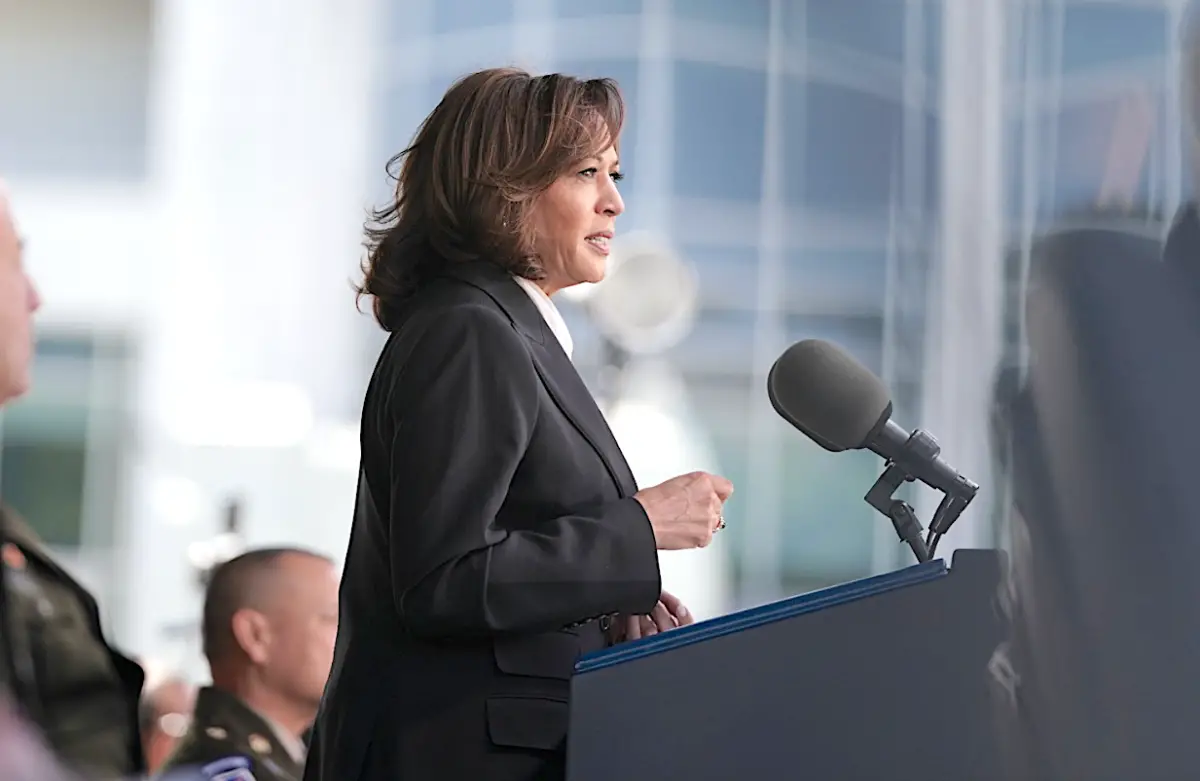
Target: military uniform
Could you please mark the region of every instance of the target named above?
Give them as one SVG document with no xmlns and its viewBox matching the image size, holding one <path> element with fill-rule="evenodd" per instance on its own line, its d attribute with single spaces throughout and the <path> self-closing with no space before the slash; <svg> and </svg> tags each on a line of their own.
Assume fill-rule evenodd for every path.
<svg viewBox="0 0 1200 781">
<path fill-rule="evenodd" d="M 288 740 L 261 716 L 232 694 L 213 687 L 205 687 L 198 693 L 192 723 L 163 770 L 194 768 L 199 770 L 202 777 L 211 781 L 298 781 L 302 779 L 304 766 L 303 745 L 299 737 Z"/>
<path fill-rule="evenodd" d="M 103 638 L 97 604 L 90 594 L 55 562 L 31 528 L 11 510 L 0 507 L 0 587 L 4 592 L 4 643 L 9 686 L 26 716 L 38 727 L 58 758 L 71 769 L 97 778 L 129 777 L 145 770 L 137 719 L 138 700 L 144 677 L 140 665 L 112 649 Z"/>
</svg>

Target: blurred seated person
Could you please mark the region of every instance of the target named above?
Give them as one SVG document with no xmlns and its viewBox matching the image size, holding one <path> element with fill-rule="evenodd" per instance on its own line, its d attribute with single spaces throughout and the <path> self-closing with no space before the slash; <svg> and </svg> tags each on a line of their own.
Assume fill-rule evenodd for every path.
<svg viewBox="0 0 1200 781">
<path fill-rule="evenodd" d="M 567 287 L 603 280 L 616 219 L 623 212 L 618 151 L 625 106 L 615 82 L 501 68 L 471 74 L 452 86 L 402 153 L 395 198 L 370 227 L 363 293 L 372 298 L 376 320 L 389 334 L 370 383 L 362 411 L 360 480 L 342 587 L 342 609 L 334 667 L 314 732 L 305 778 L 311 781 L 486 779 L 492 781 L 563 778 L 570 678 L 577 656 L 632 636 L 689 622 L 691 616 L 662 588 L 657 551 L 702 548 L 724 524 L 721 508 L 733 489 L 725 478 L 695 471 L 640 490 L 611 430 L 571 361 L 573 341 L 552 297 Z"/>
<path fill-rule="evenodd" d="M 252 549 L 215 567 L 206 588 L 202 622 L 203 650 L 211 669 L 212 685 L 199 690 L 190 727 L 162 770 L 197 768 L 204 778 L 268 781 L 300 781 L 307 752 L 302 736 L 313 723 L 331 664 L 338 619 L 338 573 L 329 558 L 297 548 Z"/>
<path fill-rule="evenodd" d="M 139 665 L 111 648 L 103 638 L 97 604 L 91 595 L 57 563 L 31 527 L 10 508 L 0 506 L 0 586 L 3 590 L 6 624 L 0 628 L 8 670 L 9 688 L 21 713 L 36 726 L 59 759 L 72 769 L 101 779 L 137 774 L 144 769 L 136 710 L 144 675 Z M 16 232 L 7 197 L 0 182 L 0 407 L 23 395 L 29 387 L 32 356 L 32 318 L 40 299 L 23 267 L 22 244 Z"/>
<path fill-rule="evenodd" d="M 195 701 L 195 687 L 178 676 L 171 676 L 146 687 L 142 695 L 139 714 L 142 743 L 148 772 L 153 774 L 167 761 L 190 724 Z"/>
</svg>

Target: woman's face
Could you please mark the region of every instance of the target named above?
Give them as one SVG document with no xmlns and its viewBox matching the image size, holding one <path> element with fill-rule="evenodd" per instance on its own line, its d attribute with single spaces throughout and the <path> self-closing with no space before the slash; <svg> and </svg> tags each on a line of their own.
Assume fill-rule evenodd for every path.
<svg viewBox="0 0 1200 781">
<path fill-rule="evenodd" d="M 599 283 L 605 276 L 610 243 L 615 231 L 615 218 L 623 212 L 624 204 L 616 186 L 621 177 L 616 149 L 611 147 L 595 157 L 581 161 L 575 169 L 561 176 L 536 200 L 531 216 L 534 233 L 534 249 L 547 275 L 539 283 L 547 294 L 584 282 Z"/>
</svg>

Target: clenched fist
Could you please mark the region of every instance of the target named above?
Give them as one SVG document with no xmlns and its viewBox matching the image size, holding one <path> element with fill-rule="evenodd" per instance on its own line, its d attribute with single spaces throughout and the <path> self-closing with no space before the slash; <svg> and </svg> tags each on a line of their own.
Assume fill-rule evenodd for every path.
<svg viewBox="0 0 1200 781">
<path fill-rule="evenodd" d="M 643 506 L 650 521 L 658 550 L 679 550 L 705 547 L 711 542 L 713 534 L 723 521 L 722 510 L 725 502 L 733 492 L 732 482 L 722 477 L 702 472 L 694 472 L 673 478 L 655 486 L 640 491 L 634 496 Z"/>
</svg>

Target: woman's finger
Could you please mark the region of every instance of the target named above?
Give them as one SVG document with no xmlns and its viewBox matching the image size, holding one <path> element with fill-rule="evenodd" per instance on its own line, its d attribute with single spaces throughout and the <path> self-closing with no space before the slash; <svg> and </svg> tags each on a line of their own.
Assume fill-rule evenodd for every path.
<svg viewBox="0 0 1200 781">
<path fill-rule="evenodd" d="M 657 631 L 664 632 L 674 628 L 678 625 L 675 620 L 671 612 L 665 604 L 660 601 L 653 610 L 650 617 Z"/>
</svg>

